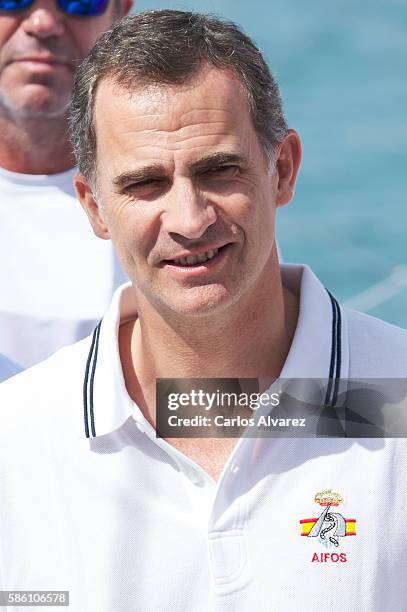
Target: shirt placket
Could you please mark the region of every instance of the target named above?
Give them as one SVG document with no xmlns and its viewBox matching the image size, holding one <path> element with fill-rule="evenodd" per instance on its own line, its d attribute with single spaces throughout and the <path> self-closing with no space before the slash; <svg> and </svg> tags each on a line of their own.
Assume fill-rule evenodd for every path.
<svg viewBox="0 0 407 612">
<path fill-rule="evenodd" d="M 243 449 L 250 441 L 243 438 L 237 444 L 226 463 L 219 480 L 208 526 L 208 555 L 213 582 L 214 592 L 226 603 L 225 596 L 230 595 L 243 588 L 249 579 L 248 562 L 248 552 L 246 530 L 248 515 L 247 498 L 244 492 L 247 475 L 246 468 L 243 458 Z"/>
<path fill-rule="evenodd" d="M 146 432 L 156 443 L 172 457 L 185 477 L 190 481 L 195 502 L 198 506 L 197 517 L 202 524 L 207 526 L 207 552 L 212 582 L 211 589 L 218 605 L 214 602 L 215 609 L 228 609 L 226 596 L 243 588 L 249 579 L 248 570 L 248 553 L 246 537 L 246 527 L 248 512 L 244 491 L 247 477 L 246 466 L 243 456 L 252 440 L 245 438 L 239 440 L 228 459 L 217 483 L 197 464 L 163 440 L 156 438 L 150 425 Z"/>
</svg>

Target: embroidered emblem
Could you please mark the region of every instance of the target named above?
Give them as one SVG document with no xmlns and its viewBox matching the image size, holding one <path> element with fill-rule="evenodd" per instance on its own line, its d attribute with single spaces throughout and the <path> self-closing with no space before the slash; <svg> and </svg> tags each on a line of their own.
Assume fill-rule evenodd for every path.
<svg viewBox="0 0 407 612">
<path fill-rule="evenodd" d="M 356 519 L 346 519 L 338 512 L 332 512 L 331 508 L 339 506 L 344 501 L 342 496 L 330 488 L 316 494 L 314 500 L 318 504 L 324 508 L 319 517 L 315 518 L 309 518 L 300 520 L 301 530 L 301 536 L 318 538 L 319 543 L 327 547 L 339 547 L 339 537 L 356 535 Z"/>
</svg>

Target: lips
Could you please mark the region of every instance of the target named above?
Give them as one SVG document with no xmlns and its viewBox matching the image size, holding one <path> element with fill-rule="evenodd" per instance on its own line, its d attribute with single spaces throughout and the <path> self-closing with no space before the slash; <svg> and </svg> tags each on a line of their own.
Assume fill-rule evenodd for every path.
<svg viewBox="0 0 407 612">
<path fill-rule="evenodd" d="M 28 55 L 26 56 L 19 56 L 11 61 L 18 63 L 23 63 L 27 62 L 40 65 L 51 66 L 63 66 L 68 68 L 72 70 L 74 65 L 63 59 L 54 56 L 48 55 Z"/>
<path fill-rule="evenodd" d="M 164 260 L 163 264 L 169 264 L 177 266 L 187 267 L 191 267 L 201 265 L 215 258 L 218 254 L 222 252 L 224 248 L 229 245 L 223 245 L 218 247 L 213 247 L 206 250 L 201 250 L 194 252 L 186 252 L 176 258 Z"/>
</svg>

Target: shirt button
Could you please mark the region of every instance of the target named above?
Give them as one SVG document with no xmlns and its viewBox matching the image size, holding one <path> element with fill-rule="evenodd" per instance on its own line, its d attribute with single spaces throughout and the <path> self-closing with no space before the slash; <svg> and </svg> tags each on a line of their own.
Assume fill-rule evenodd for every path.
<svg viewBox="0 0 407 612">
<path fill-rule="evenodd" d="M 192 483 L 197 485 L 202 483 L 202 481 L 201 477 L 197 472 L 197 471 L 193 469 L 189 469 L 187 472 L 188 477 L 191 481 Z"/>
</svg>

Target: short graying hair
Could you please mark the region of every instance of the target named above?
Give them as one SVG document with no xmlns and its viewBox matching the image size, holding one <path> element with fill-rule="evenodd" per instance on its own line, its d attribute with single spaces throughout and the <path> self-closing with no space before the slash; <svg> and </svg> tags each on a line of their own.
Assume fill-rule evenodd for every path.
<svg viewBox="0 0 407 612">
<path fill-rule="evenodd" d="M 93 119 L 94 106 L 98 84 L 104 79 L 109 78 L 129 91 L 151 84 L 180 85 L 192 80 L 205 65 L 211 65 L 221 70 L 231 70 L 235 72 L 244 87 L 253 124 L 267 157 L 272 160 L 275 148 L 285 137 L 287 128 L 278 87 L 261 53 L 250 38 L 233 23 L 214 16 L 175 10 L 159 10 L 144 12 L 121 19 L 113 28 L 102 35 L 76 72 L 70 109 L 70 135 L 80 172 L 89 183 L 96 189 L 96 136 Z"/>
</svg>

